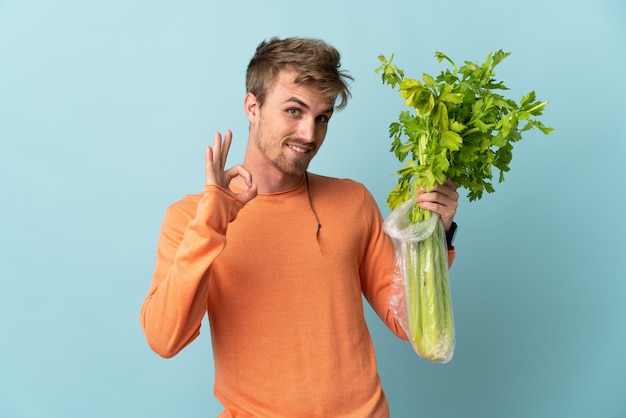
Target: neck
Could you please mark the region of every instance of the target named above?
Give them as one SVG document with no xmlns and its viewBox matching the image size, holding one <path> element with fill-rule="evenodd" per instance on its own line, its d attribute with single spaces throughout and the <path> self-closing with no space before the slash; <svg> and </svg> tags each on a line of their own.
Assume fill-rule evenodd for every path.
<svg viewBox="0 0 626 418">
<path fill-rule="evenodd" d="M 291 175 L 285 173 L 268 160 L 266 156 L 257 149 L 253 141 L 249 140 L 244 157 L 243 166 L 251 173 L 253 182 L 257 185 L 258 192 L 263 194 L 276 193 L 292 189 L 299 185 L 305 179 L 305 174 Z M 245 183 L 241 177 L 237 177 L 233 179 L 234 185 L 241 189 L 245 189 Z"/>
<path fill-rule="evenodd" d="M 251 173 L 253 182 L 257 185 L 257 189 L 259 193 L 264 194 L 276 193 L 292 189 L 299 185 L 305 179 L 305 174 L 297 175 L 289 175 L 284 173 L 266 161 L 257 161 L 246 156 L 242 165 Z M 244 191 L 247 187 L 242 177 L 239 176 L 232 179 L 232 185 Z"/>
<path fill-rule="evenodd" d="M 250 169 L 244 164 L 244 166 L 249 170 L 252 175 L 253 182 L 257 185 L 257 189 L 260 194 L 276 193 L 292 189 L 299 185 L 303 180 L 305 176 L 303 175 L 299 176 L 273 175 L 269 173 L 261 171 L 257 171 Z M 233 184 L 242 190 L 248 188 L 241 177 L 237 177 L 233 179 Z"/>
</svg>

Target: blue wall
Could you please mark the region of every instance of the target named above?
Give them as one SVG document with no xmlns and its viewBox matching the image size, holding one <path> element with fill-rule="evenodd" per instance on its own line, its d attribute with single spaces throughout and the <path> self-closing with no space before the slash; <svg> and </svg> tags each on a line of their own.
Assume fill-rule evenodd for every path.
<svg viewBox="0 0 626 418">
<path fill-rule="evenodd" d="M 242 159 L 247 130 L 242 104 L 245 66 L 258 42 L 268 37 L 297 35 L 322 37 L 342 50 L 345 66 L 355 77 L 353 101 L 333 119 L 324 148 L 312 165 L 312 171 L 363 181 L 373 192 L 386 215 L 385 200 L 398 164 L 389 151 L 387 128 L 401 109 L 402 103 L 374 72 L 379 54 L 396 54 L 396 63 L 416 77 L 443 69 L 432 56 L 439 49 L 458 61 L 481 61 L 488 52 L 501 48 L 512 52 L 497 71 L 515 99 L 533 89 L 550 103 L 542 120 L 556 129 L 549 137 L 533 131 L 516 147 L 511 171 L 496 192 L 477 202 L 461 201 L 459 212 L 458 256 L 451 273 L 457 330 L 457 351 L 449 365 L 429 364 L 396 338 L 368 311 L 383 381 L 394 417 L 567 418 L 613 418 L 626 416 L 626 287 L 624 261 L 624 154 L 626 5 L 620 0 L 543 1 L 318 1 L 309 3 L 221 1 L 84 1 L 0 0 L 0 417 L 173 417 L 214 416 L 221 410 L 212 393 L 211 345 L 207 326 L 199 339 L 173 359 L 163 360 L 150 351 L 139 327 L 138 312 L 151 278 L 157 234 L 166 205 L 202 187 L 204 148 L 217 130 L 233 129 L 235 139 L 230 164 Z"/>
</svg>

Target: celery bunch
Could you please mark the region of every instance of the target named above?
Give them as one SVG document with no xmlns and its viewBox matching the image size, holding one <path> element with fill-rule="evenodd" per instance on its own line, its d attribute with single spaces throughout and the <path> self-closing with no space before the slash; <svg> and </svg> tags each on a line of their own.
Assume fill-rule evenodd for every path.
<svg viewBox="0 0 626 418">
<path fill-rule="evenodd" d="M 383 228 L 396 242 L 396 271 L 392 279 L 390 308 L 406 332 L 416 352 L 422 357 L 433 362 L 446 363 L 452 358 L 455 344 L 455 332 L 448 274 L 447 246 L 445 240 L 445 232 L 438 214 L 427 211 L 420 212 L 425 218 L 419 222 L 412 222 L 410 218 L 415 206 L 414 202 L 407 201 L 395 209 L 384 221 Z"/>
<path fill-rule="evenodd" d="M 455 63 L 443 53 L 436 51 L 435 56 L 439 62 L 447 60 L 452 68 L 441 72 L 436 78 L 424 73 L 421 81 L 407 77 L 393 62 L 393 54 L 388 61 L 383 55 L 378 57 L 381 64 L 376 70 L 382 77 L 382 82 L 398 89 L 408 110 L 401 111 L 398 122 L 390 123 L 391 150 L 405 166 L 397 170 L 398 182 L 386 199 L 392 211 L 406 202 L 413 200 L 419 188 L 432 189 L 435 183 L 442 184 L 449 178 L 459 187 L 467 189 L 469 201 L 480 199 L 484 191 L 493 192 L 493 169 L 499 170 L 499 182 L 503 181 L 512 159 L 513 143 L 521 139 L 523 132 L 535 128 L 548 135 L 554 128 L 544 126 L 538 119 L 548 102 L 537 100 L 534 90 L 522 97 L 518 103 L 499 94 L 508 87 L 495 79 L 495 67 L 511 53 L 500 51 L 490 53 L 482 65 L 466 61 L 458 70 Z M 438 362 L 450 361 L 454 347 L 454 326 L 448 276 L 447 254 L 445 250 L 443 228 L 439 225 L 440 230 L 418 242 L 398 241 L 405 285 L 406 306 L 409 336 L 418 354 L 427 359 Z M 410 225 L 427 222 L 433 214 L 413 204 L 407 220 Z"/>
</svg>

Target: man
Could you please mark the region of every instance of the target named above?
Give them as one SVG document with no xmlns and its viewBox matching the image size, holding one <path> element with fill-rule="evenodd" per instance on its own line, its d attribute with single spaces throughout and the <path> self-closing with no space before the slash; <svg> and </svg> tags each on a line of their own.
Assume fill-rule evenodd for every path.
<svg viewBox="0 0 626 418">
<path fill-rule="evenodd" d="M 357 182 L 307 173 L 309 163 L 322 145 L 334 110 L 344 108 L 349 96 L 348 75 L 340 69 L 340 53 L 320 40 L 292 38 L 274 39 L 260 44 L 248 67 L 244 108 L 249 121 L 249 136 L 243 164 L 225 170 L 225 163 L 232 139 L 231 131 L 215 135 L 214 143 L 206 152 L 206 184 L 202 193 L 185 197 L 167 209 L 159 239 L 153 281 L 141 311 L 141 322 L 151 348 L 163 357 L 172 357 L 198 336 L 202 317 L 208 312 L 215 362 L 215 394 L 225 408 L 222 417 L 387 417 L 389 412 L 376 367 L 374 350 L 364 317 L 362 294 L 389 328 L 401 339 L 408 339 L 388 307 L 390 279 L 394 261 L 394 242 L 382 231 L 382 217 L 370 192 Z M 446 229 L 450 228 L 459 197 L 453 184 L 448 183 L 416 197 L 422 207 L 439 213 Z"/>
</svg>

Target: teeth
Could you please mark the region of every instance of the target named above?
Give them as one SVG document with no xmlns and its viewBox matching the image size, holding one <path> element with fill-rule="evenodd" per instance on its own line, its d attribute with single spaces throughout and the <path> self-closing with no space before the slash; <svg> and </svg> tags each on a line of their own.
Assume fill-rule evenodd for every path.
<svg viewBox="0 0 626 418">
<path fill-rule="evenodd" d="M 299 147 L 295 145 L 288 145 L 290 148 L 296 151 L 301 153 L 305 153 L 309 151 L 308 150 L 304 148 Z"/>
</svg>

